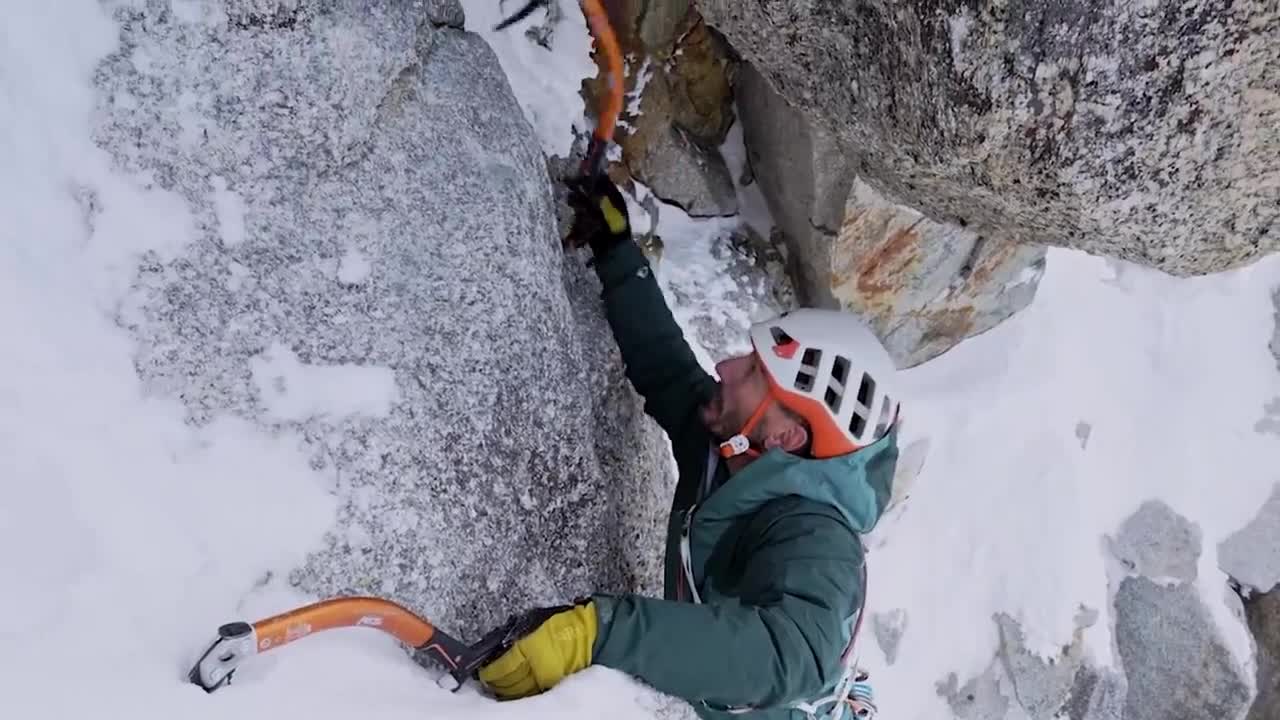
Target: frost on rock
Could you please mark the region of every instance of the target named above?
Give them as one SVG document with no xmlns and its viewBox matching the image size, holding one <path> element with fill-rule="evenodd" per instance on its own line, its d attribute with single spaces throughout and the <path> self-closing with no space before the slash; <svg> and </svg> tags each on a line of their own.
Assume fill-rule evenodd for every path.
<svg viewBox="0 0 1280 720">
<path fill-rule="evenodd" d="M 1057 657 L 1046 660 L 1026 647 L 1024 629 L 1015 619 L 1003 613 L 993 616 L 999 632 L 1000 645 L 992 662 L 983 673 L 960 686 L 954 672 L 936 685 L 939 696 L 945 698 L 957 717 L 963 720 L 1058 720 L 1065 717 L 1075 720 L 1119 720 L 1119 715 L 1107 715 L 1108 709 L 1118 707 L 1116 697 L 1123 697 L 1122 679 L 1109 673 L 1096 671 L 1084 661 L 1082 632 L 1098 621 L 1098 612 L 1082 609 L 1076 616 L 1076 630 L 1072 639 Z"/>
<path fill-rule="evenodd" d="M 748 331 L 752 324 L 796 307 L 795 293 L 785 273 L 783 261 L 776 251 L 753 233 L 749 227 L 728 221 L 696 220 L 690 222 L 669 229 L 659 225 L 665 249 L 657 275 L 670 295 L 673 312 L 692 335 L 691 340 L 704 348 L 712 361 L 751 351 Z M 667 206 L 661 211 L 665 214 L 680 214 L 679 209 Z"/>
<path fill-rule="evenodd" d="M 265 431 L 300 435 L 314 467 L 330 475 L 342 506 L 338 525 L 291 580 L 318 596 L 366 592 L 404 603 L 464 637 L 472 637 L 529 605 L 563 602 L 593 590 L 660 592 L 659 560 L 672 483 L 666 444 L 625 383 L 591 270 L 564 258 L 557 240 L 545 160 L 493 54 L 479 37 L 448 27 L 450 2 L 427 14 L 413 3 L 355 0 L 276 2 L 206 3 L 200 12 L 171 13 L 164 2 L 116 7 L 121 46 L 97 72 L 101 111 L 95 137 L 122 170 L 185 198 L 199 237 L 175 260 L 153 257 L 142 265 L 119 318 L 137 337 L 136 366 L 148 392 L 184 399 L 190 424 L 204 425 L 228 414 L 255 420 Z M 333 388 L 346 380 L 315 374 L 332 366 L 373 371 L 374 404 Z M 243 202 L 243 239 L 224 244 L 218 195 L 224 188 Z"/>
<path fill-rule="evenodd" d="M 1251 691 L 1242 669 L 1236 663 L 1230 650 L 1219 636 L 1206 608 L 1192 585 L 1165 587 L 1143 577 L 1130 577 L 1123 580 L 1115 598 L 1115 642 L 1125 671 L 1128 687 L 1125 703 L 1124 720 L 1164 720 L 1175 717 L 1185 720 L 1217 720 L 1240 717 L 1251 699 Z"/>
<path fill-rule="evenodd" d="M 997 614 L 996 621 L 1001 637 L 1000 658 L 1012 685 L 1017 702 L 1032 720 L 1053 720 L 1067 703 L 1083 663 L 1080 631 L 1097 621 L 1097 613 L 1082 612 L 1077 619 L 1077 631 L 1072 643 L 1066 646 L 1062 654 L 1050 663 L 1028 650 L 1022 628 L 1014 619 L 1004 614 Z"/>
<path fill-rule="evenodd" d="M 1265 504 L 1260 508 L 1257 516 L 1248 524 L 1218 545 L 1219 567 L 1236 581 L 1251 588 L 1266 592 L 1271 591 L 1280 581 L 1280 484 L 1276 484 Z"/>
<path fill-rule="evenodd" d="M 1107 539 L 1109 549 L 1128 571 L 1159 581 L 1172 580 L 1187 582 L 1197 579 L 1197 560 L 1201 555 L 1202 534 L 1200 529 L 1159 500 L 1150 500 L 1143 503 L 1136 512 L 1124 521 L 1116 537 Z"/>
<path fill-rule="evenodd" d="M 874 634 L 878 644 L 885 656 L 886 661 L 890 666 L 896 661 L 899 646 L 907 627 L 907 615 L 905 610 L 899 608 L 890 611 L 873 613 L 871 617 Z"/>
<path fill-rule="evenodd" d="M 1257 593 L 1243 601 L 1250 631 L 1257 641 L 1257 664 L 1256 681 L 1257 693 L 1246 720 L 1273 720 L 1280 716 L 1280 590 L 1266 593 Z"/>
<path fill-rule="evenodd" d="M 1010 700 L 1001 688 L 1005 678 L 1001 666 L 994 660 L 984 673 L 966 682 L 963 686 L 959 685 L 956 675 L 952 673 L 943 681 L 936 683 L 936 693 L 946 700 L 957 720 L 1005 720 L 1010 710 Z"/>
</svg>

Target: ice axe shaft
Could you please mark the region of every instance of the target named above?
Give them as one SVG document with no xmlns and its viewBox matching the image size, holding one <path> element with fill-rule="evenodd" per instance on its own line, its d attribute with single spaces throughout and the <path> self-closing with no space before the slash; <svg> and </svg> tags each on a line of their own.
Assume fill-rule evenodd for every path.
<svg viewBox="0 0 1280 720">
<path fill-rule="evenodd" d="M 251 623 L 233 621 L 218 628 L 217 636 L 188 673 L 188 679 L 210 693 L 228 683 L 243 660 L 326 630 L 350 627 L 368 627 L 391 635 L 420 654 L 427 655 L 449 671 L 442 681 L 451 677 L 454 683 L 450 689 L 456 691 L 479 668 L 502 653 L 527 630 L 528 616 L 514 616 L 473 645 L 463 643 L 402 606 L 390 601 L 373 597 L 341 597 L 313 603 Z"/>
<path fill-rule="evenodd" d="M 604 55 L 604 67 L 607 92 L 597 109 L 597 119 L 596 126 L 580 171 L 583 176 L 594 177 L 604 173 L 607 148 L 613 137 L 617 122 L 623 108 L 624 96 L 623 60 L 621 48 L 602 0 L 578 0 L 598 49 Z M 549 4 L 549 0 L 531 0 L 515 14 L 495 26 L 495 30 L 503 30 L 526 18 L 536 10 Z"/>
</svg>

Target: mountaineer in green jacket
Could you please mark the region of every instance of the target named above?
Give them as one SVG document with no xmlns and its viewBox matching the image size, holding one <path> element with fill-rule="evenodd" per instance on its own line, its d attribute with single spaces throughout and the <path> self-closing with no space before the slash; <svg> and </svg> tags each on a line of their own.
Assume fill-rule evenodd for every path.
<svg viewBox="0 0 1280 720">
<path fill-rule="evenodd" d="M 898 400 L 891 396 L 895 365 L 873 333 L 852 315 L 829 310 L 798 310 L 755 325 L 749 332 L 754 352 L 718 363 L 719 383 L 701 368 L 669 311 L 648 263 L 631 236 L 624 199 L 614 184 L 606 178 L 575 184 L 569 199 L 576 212 L 570 242 L 591 246 L 608 316 L 630 383 L 645 400 L 645 410 L 669 435 L 679 473 L 667 530 L 664 598 L 599 593 L 564 607 L 543 609 L 547 618 L 478 674 L 500 699 L 515 699 L 544 691 L 593 663 L 626 672 L 663 692 L 688 700 L 703 718 L 870 718 L 875 712 L 864 677 L 852 664 L 852 642 L 863 610 L 866 578 L 860 534 L 871 530 L 888 503 L 897 453 Z"/>
</svg>

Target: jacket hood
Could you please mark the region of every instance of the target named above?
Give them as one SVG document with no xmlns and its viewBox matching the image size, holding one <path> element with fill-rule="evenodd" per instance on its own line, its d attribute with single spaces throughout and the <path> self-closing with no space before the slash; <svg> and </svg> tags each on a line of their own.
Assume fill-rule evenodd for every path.
<svg viewBox="0 0 1280 720">
<path fill-rule="evenodd" d="M 835 507 L 857 533 L 867 533 L 875 527 L 891 497 L 893 476 L 898 456 L 896 427 L 880 440 L 849 455 L 822 459 L 802 458 L 777 449 L 770 450 L 733 476 L 706 499 L 697 512 L 699 524 L 726 520 L 753 512 L 762 505 L 776 498 L 797 495 Z"/>
</svg>

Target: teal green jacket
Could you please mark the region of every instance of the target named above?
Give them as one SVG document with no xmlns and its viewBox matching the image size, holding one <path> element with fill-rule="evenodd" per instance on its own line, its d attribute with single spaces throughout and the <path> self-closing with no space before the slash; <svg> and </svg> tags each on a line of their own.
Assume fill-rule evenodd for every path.
<svg viewBox="0 0 1280 720">
<path fill-rule="evenodd" d="M 731 476 L 713 453 L 715 442 L 699 418 L 698 409 L 714 392 L 715 380 L 700 367 L 668 308 L 645 257 L 633 242 L 625 242 L 596 264 L 608 316 L 629 380 L 645 402 L 645 410 L 669 435 L 679 474 L 667 530 L 664 599 L 632 595 L 594 595 L 600 624 L 592 662 L 627 672 L 662 692 L 688 700 L 703 718 L 803 718 L 788 706 L 825 695 L 842 673 L 841 654 L 849 639 L 849 621 L 862 603 L 864 554 L 859 534 L 871 530 L 889 500 L 897 450 L 895 433 L 848 457 L 821 460 L 805 459 L 775 449 Z M 692 573 L 702 604 L 695 603 L 684 579 L 679 542 L 687 520 Z M 727 708 L 755 708 L 746 714 L 730 715 Z"/>
</svg>

